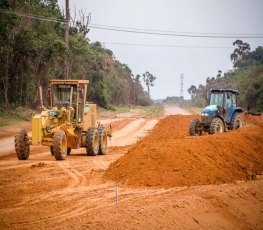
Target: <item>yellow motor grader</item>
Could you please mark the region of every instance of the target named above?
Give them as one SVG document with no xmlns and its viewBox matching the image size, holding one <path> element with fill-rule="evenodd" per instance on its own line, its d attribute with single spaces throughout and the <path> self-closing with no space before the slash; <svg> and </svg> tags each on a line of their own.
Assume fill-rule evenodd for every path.
<svg viewBox="0 0 263 230">
<path fill-rule="evenodd" d="M 86 100 L 88 80 L 50 80 L 50 90 L 51 110 L 48 110 L 42 106 L 42 113 L 32 116 L 32 137 L 29 137 L 25 130 L 20 130 L 15 136 L 15 148 L 17 156 L 19 160 L 27 160 L 30 152 L 30 145 L 42 145 L 49 146 L 52 155 L 54 155 L 56 160 L 65 160 L 67 155 L 70 155 L 71 149 L 76 149 L 82 147 L 86 148 L 87 155 L 94 156 L 99 154 L 102 155 L 106 154 L 107 148 L 107 136 L 111 136 L 111 130 L 107 131 L 97 120 L 97 108 L 95 104 L 87 103 Z"/>
</svg>

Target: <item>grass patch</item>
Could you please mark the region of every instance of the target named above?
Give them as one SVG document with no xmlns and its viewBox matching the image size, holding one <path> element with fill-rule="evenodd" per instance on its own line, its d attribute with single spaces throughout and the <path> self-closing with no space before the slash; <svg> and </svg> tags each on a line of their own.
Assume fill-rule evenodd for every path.
<svg viewBox="0 0 263 230">
<path fill-rule="evenodd" d="M 2 118 L 7 116 L 8 115 L 4 112 L 0 110 L 0 117 Z"/>
<path fill-rule="evenodd" d="M 146 117 L 153 117 L 161 115 L 161 112 L 162 114 L 164 108 L 163 107 L 162 105 L 153 105 L 149 106 L 141 106 L 142 111 L 142 115 Z"/>
<path fill-rule="evenodd" d="M 120 113 L 125 113 L 129 112 L 133 109 L 137 107 L 138 106 L 127 105 L 123 105 L 125 106 L 111 106 L 111 109 L 105 109 L 101 107 L 97 107 L 97 111 L 100 116 L 113 116 Z"/>
<path fill-rule="evenodd" d="M 3 126 L 5 126 L 9 124 L 6 122 L 0 121 L 0 127 Z"/>
<path fill-rule="evenodd" d="M 14 116 L 15 116 L 15 119 L 22 120 L 28 120 L 28 117 L 25 113 L 21 112 L 16 112 Z"/>
<path fill-rule="evenodd" d="M 160 115 L 163 111 L 163 106 L 161 105 L 142 106 L 127 105 L 123 106 L 114 106 L 112 110 L 107 110 L 103 108 L 99 107 L 98 108 L 98 115 L 103 117 L 104 116 L 110 117 L 121 113 L 126 113 L 130 112 L 134 113 L 139 116 L 146 117 L 152 117 Z"/>
</svg>

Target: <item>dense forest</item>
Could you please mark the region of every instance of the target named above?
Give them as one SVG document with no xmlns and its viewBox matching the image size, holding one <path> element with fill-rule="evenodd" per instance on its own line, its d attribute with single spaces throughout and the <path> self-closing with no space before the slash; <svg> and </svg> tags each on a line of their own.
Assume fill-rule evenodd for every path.
<svg viewBox="0 0 263 230">
<path fill-rule="evenodd" d="M 222 88 L 235 89 L 239 90 L 239 105 L 243 107 L 245 110 L 249 107 L 251 110 L 258 111 L 263 111 L 263 47 L 261 46 L 257 47 L 255 50 L 251 51 L 249 44 L 240 40 L 236 40 L 233 44 L 235 48 L 233 53 L 231 54 L 230 58 L 233 63 L 233 69 L 223 74 L 222 71 L 219 70 L 215 77 L 207 77 L 205 85 L 200 84 L 199 86 L 191 85 L 187 92 L 191 95 L 191 105 L 202 107 L 204 106 L 206 102 L 205 99 L 211 88 Z"/>
<path fill-rule="evenodd" d="M 7 107 L 28 106 L 26 107 L 36 108 L 39 102 L 38 97 L 38 87 L 41 86 L 44 93 L 47 92 L 50 79 L 66 79 L 65 69 L 65 60 L 69 59 L 69 74 L 68 79 L 88 79 L 90 82 L 88 94 L 88 100 L 96 103 L 103 107 L 108 108 L 112 105 L 130 104 L 147 105 L 152 103 L 148 95 L 144 92 L 141 84 L 139 74 L 135 78 L 129 67 L 125 64 L 120 63 L 114 56 L 113 52 L 105 47 L 99 42 L 91 43 L 88 38 L 88 30 L 87 25 L 82 24 L 81 20 L 74 19 L 74 23 L 71 23 L 69 34 L 69 52 L 64 40 L 65 28 L 65 18 L 59 8 L 56 0 L 28 0 L 24 1 L 14 0 L 0 0 L 0 106 Z"/>
</svg>

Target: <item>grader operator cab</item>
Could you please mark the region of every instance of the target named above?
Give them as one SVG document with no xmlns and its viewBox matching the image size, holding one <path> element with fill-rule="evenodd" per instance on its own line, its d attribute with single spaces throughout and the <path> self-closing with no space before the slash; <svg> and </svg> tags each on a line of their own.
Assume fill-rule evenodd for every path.
<svg viewBox="0 0 263 230">
<path fill-rule="evenodd" d="M 50 87 L 51 111 L 44 108 L 41 114 L 34 115 L 32 118 L 32 137 L 29 137 L 25 130 L 20 130 L 15 136 L 15 148 L 17 156 L 19 160 L 27 160 L 30 152 L 30 145 L 42 145 L 49 146 L 52 155 L 54 155 L 56 160 L 65 160 L 67 155 L 70 155 L 71 149 L 76 149 L 80 147 L 86 148 L 87 155 L 94 156 L 98 154 L 105 155 L 107 150 L 107 136 L 111 136 L 111 131 L 107 132 L 106 128 L 97 122 L 97 109 L 95 104 L 87 103 L 86 100 L 88 80 L 50 80 Z"/>
</svg>

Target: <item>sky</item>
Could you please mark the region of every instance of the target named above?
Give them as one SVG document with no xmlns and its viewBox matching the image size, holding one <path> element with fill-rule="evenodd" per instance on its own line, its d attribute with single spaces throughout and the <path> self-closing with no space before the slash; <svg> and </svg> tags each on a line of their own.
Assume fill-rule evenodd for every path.
<svg viewBox="0 0 263 230">
<path fill-rule="evenodd" d="M 112 50 L 115 56 L 120 62 L 128 65 L 135 76 L 148 71 L 153 74 L 157 78 L 154 85 L 151 89 L 151 97 L 154 99 L 164 99 L 168 96 L 181 96 L 181 73 L 184 77 L 183 86 L 183 96 L 187 99 L 191 97 L 186 90 L 192 85 L 205 84 L 207 77 L 215 76 L 219 70 L 226 72 L 232 68 L 232 63 L 229 57 L 234 50 L 233 42 L 241 35 L 253 35 L 258 34 L 263 35 L 263 0 L 257 0 L 140 0 L 70 0 L 70 11 L 72 15 L 75 7 L 77 12 L 81 9 L 91 13 L 91 24 L 96 24 L 119 27 L 134 28 L 145 30 L 172 31 L 188 33 L 199 33 L 204 34 L 209 33 L 232 35 L 237 36 L 233 38 L 182 37 L 131 33 L 90 28 L 90 32 L 87 35 L 91 42 L 99 41 L 107 48 Z M 242 41 L 249 43 L 252 50 L 263 44 L 263 38 L 241 38 Z M 65 8 L 65 0 L 58 0 L 60 7 Z"/>
</svg>

